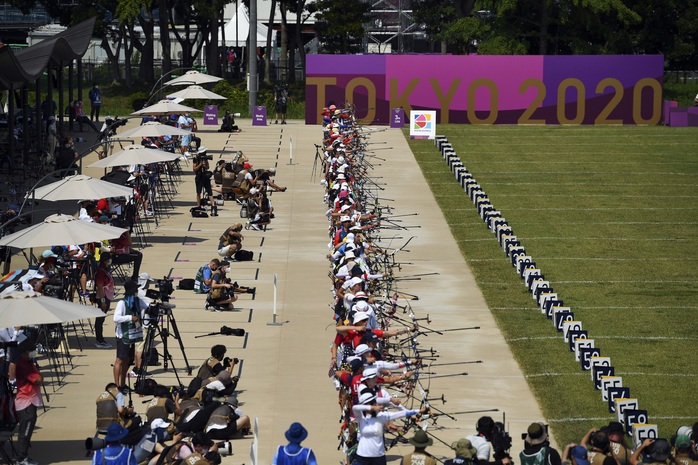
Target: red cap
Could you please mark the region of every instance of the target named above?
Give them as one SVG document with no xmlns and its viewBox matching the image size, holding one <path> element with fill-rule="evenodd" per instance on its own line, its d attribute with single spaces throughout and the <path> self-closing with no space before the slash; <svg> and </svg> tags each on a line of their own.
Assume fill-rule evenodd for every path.
<svg viewBox="0 0 698 465">
<path fill-rule="evenodd" d="M 253 165 L 249 163 L 244 163 L 243 168 L 244 169 L 248 169 L 252 167 Z"/>
</svg>

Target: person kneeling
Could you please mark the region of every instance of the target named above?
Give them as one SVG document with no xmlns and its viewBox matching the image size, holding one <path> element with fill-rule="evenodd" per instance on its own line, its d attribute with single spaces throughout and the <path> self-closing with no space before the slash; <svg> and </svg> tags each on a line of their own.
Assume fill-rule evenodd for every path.
<svg viewBox="0 0 698 465">
<path fill-rule="evenodd" d="M 227 282 L 226 273 L 230 267 L 230 263 L 224 260 L 220 264 L 219 268 L 213 273 L 211 280 L 211 288 L 209 292 L 205 308 L 213 307 L 214 311 L 230 310 L 234 310 L 233 302 L 237 301 L 237 297 L 233 292 L 233 284 Z"/>
</svg>

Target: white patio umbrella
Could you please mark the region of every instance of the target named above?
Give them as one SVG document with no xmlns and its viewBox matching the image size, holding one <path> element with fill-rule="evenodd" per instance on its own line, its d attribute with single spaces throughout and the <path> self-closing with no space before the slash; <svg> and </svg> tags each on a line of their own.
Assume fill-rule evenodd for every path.
<svg viewBox="0 0 698 465">
<path fill-rule="evenodd" d="M 117 238 L 127 230 L 93 222 L 81 221 L 70 215 L 55 214 L 47 217 L 44 221 L 12 234 L 0 238 L 0 245 L 22 249 L 27 248 L 44 246 L 82 244 Z"/>
<path fill-rule="evenodd" d="M 184 89 L 168 95 L 168 98 L 196 99 L 211 100 L 224 100 L 228 98 L 212 92 L 198 85 L 192 85 Z"/>
<path fill-rule="evenodd" d="M 181 156 L 161 150 L 136 145 L 132 145 L 127 147 L 123 150 L 89 165 L 89 167 L 96 168 L 103 168 L 136 164 L 145 164 L 178 160 L 177 159 Z"/>
<path fill-rule="evenodd" d="M 149 121 L 137 127 L 118 134 L 118 138 L 156 137 L 165 136 L 171 136 L 188 135 L 190 132 L 165 124 L 154 121 Z"/>
<path fill-rule="evenodd" d="M 164 84 L 165 86 L 178 85 L 190 85 L 194 84 L 196 85 L 217 82 L 223 79 L 223 78 L 210 75 L 194 70 L 191 70 L 180 76 Z"/>
<path fill-rule="evenodd" d="M 104 313 L 98 308 L 61 300 L 56 298 L 42 296 L 41 294 L 31 291 L 14 291 L 3 295 L 0 299 L 0 327 L 10 327 L 32 325 L 64 323 L 84 319 L 99 317 L 103 317 Z"/>
<path fill-rule="evenodd" d="M 131 114 L 132 115 L 155 115 L 178 114 L 190 112 L 199 112 L 203 111 L 173 102 L 165 99 Z"/>
<path fill-rule="evenodd" d="M 35 200 L 59 201 L 66 200 L 94 199 L 118 197 L 131 197 L 133 194 L 133 189 L 129 187 L 118 185 L 97 179 L 84 175 L 77 174 L 68 176 L 61 180 L 36 189 L 33 196 Z M 27 198 L 32 198 L 31 192 L 28 192 Z"/>
</svg>

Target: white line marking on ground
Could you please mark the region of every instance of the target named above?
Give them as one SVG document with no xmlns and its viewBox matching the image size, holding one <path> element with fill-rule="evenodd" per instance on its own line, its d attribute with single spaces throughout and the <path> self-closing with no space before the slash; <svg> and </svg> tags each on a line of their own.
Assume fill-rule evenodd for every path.
<svg viewBox="0 0 698 465">
<path fill-rule="evenodd" d="M 644 340 L 655 340 L 662 341 L 666 340 L 670 341 L 672 340 L 689 341 L 698 340 L 698 338 L 684 337 L 658 336 L 601 336 L 595 335 L 593 339 L 616 339 L 635 340 L 639 339 Z M 558 339 L 561 337 L 559 336 L 548 336 L 528 337 L 512 338 L 506 340 L 512 342 L 540 340 L 547 340 Z"/>
</svg>

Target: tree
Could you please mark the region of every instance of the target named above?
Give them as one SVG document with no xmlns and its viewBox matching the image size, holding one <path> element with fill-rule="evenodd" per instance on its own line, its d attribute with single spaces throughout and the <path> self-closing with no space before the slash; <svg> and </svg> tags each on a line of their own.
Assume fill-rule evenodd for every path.
<svg viewBox="0 0 698 465">
<path fill-rule="evenodd" d="M 370 4 L 356 1 L 334 0 L 319 0 L 308 5 L 308 11 L 316 14 L 316 26 L 319 38 L 323 51 L 327 53 L 334 53 L 349 54 L 363 51 L 363 42 L 365 34 L 364 24 L 369 21 Z"/>
</svg>

